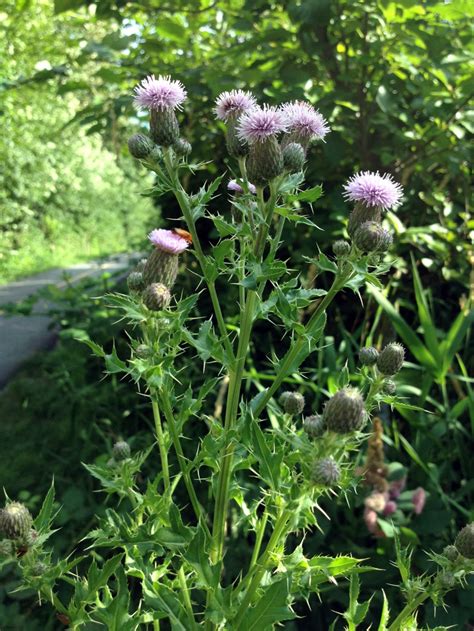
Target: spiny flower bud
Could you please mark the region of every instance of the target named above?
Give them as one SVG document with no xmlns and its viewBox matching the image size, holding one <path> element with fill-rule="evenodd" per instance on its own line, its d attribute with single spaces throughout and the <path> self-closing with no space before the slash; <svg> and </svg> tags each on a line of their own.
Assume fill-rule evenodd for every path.
<svg viewBox="0 0 474 631">
<path fill-rule="evenodd" d="M 137 133 L 130 137 L 128 141 L 128 146 L 130 153 L 134 158 L 139 159 L 146 159 L 149 155 L 153 149 L 154 144 L 150 138 L 143 134 Z"/>
<path fill-rule="evenodd" d="M 359 359 L 360 363 L 364 366 L 370 366 L 374 365 L 377 361 L 379 354 L 378 350 L 371 346 L 367 347 L 359 349 Z"/>
<path fill-rule="evenodd" d="M 440 581 L 442 586 L 447 589 L 452 588 L 456 584 L 456 580 L 455 575 L 451 572 L 442 572 L 440 576 Z"/>
<path fill-rule="evenodd" d="M 249 152 L 249 145 L 238 135 L 238 119 L 232 117 L 227 121 L 226 140 L 226 144 L 229 155 L 235 158 L 239 158 L 247 156 Z"/>
<path fill-rule="evenodd" d="M 389 379 L 385 379 L 383 384 L 383 388 L 382 389 L 384 394 L 391 395 L 395 394 L 396 390 L 396 384 L 393 380 Z"/>
<path fill-rule="evenodd" d="M 12 502 L 0 511 L 0 532 L 4 533 L 9 539 L 17 539 L 26 535 L 32 526 L 33 520 L 29 510 L 22 504 L 18 502 Z"/>
<path fill-rule="evenodd" d="M 343 240 L 339 240 L 335 241 L 332 247 L 334 253 L 337 258 L 347 257 L 350 252 L 351 248 L 350 244 L 347 241 Z"/>
<path fill-rule="evenodd" d="M 191 145 L 187 140 L 183 138 L 179 138 L 175 143 L 173 146 L 173 148 L 175 152 L 178 156 L 184 157 L 190 154 L 192 150 L 192 146 Z"/>
<path fill-rule="evenodd" d="M 15 554 L 15 546 L 11 540 L 9 539 L 5 539 L 1 541 L 0 542 L 0 558 L 14 556 Z"/>
<path fill-rule="evenodd" d="M 458 534 L 455 541 L 455 546 L 460 554 L 464 557 L 470 559 L 474 559 L 474 521 L 472 523 L 464 527 Z"/>
<path fill-rule="evenodd" d="M 303 429 L 311 438 L 315 438 L 319 437 L 324 433 L 325 429 L 324 421 L 320 415 L 312 415 L 305 418 L 303 422 Z"/>
<path fill-rule="evenodd" d="M 348 387 L 340 390 L 333 395 L 325 405 L 323 417 L 326 427 L 330 430 L 337 433 L 348 433 L 361 428 L 365 420 L 365 410 L 364 401 L 359 391 L 354 388 Z"/>
<path fill-rule="evenodd" d="M 379 246 L 378 251 L 382 252 L 386 252 L 389 249 L 393 242 L 393 238 L 391 233 L 388 230 L 382 229 L 381 237 L 381 241 Z"/>
<path fill-rule="evenodd" d="M 138 263 L 134 271 L 142 273 L 145 267 L 147 260 L 146 258 L 142 258 Z"/>
<path fill-rule="evenodd" d="M 442 554 L 447 560 L 452 561 L 452 562 L 457 560 L 459 556 L 459 553 L 455 545 L 448 545 L 443 549 Z"/>
<path fill-rule="evenodd" d="M 283 152 L 283 160 L 285 169 L 291 173 L 302 171 L 306 158 L 304 150 L 300 143 L 291 142 L 284 147 Z"/>
<path fill-rule="evenodd" d="M 248 178 L 258 186 L 264 186 L 282 173 L 284 169 L 282 152 L 277 139 L 273 137 L 269 137 L 268 139 L 252 144 L 250 148 L 250 153 L 247 162 L 247 166 Z"/>
<path fill-rule="evenodd" d="M 391 376 L 399 372 L 403 365 L 405 350 L 401 344 L 397 343 L 389 343 L 381 352 L 377 360 L 377 369 L 384 375 Z"/>
<path fill-rule="evenodd" d="M 38 532 L 32 528 L 30 528 L 27 532 L 21 539 L 21 545 L 28 549 L 32 547 L 35 543 L 37 540 L 38 536 Z"/>
<path fill-rule="evenodd" d="M 358 202 L 349 216 L 348 229 L 349 236 L 353 237 L 357 229 L 364 223 L 370 221 L 380 223 L 382 219 L 382 214 L 380 208 L 375 206 L 366 206 Z"/>
<path fill-rule="evenodd" d="M 130 291 L 135 292 L 139 292 L 143 290 L 145 285 L 142 272 L 132 271 L 127 278 L 127 284 Z"/>
<path fill-rule="evenodd" d="M 141 359 L 145 359 L 151 356 L 152 354 L 152 350 L 148 345 L 144 344 L 139 344 L 135 349 L 135 355 Z"/>
<path fill-rule="evenodd" d="M 328 457 L 317 461 L 314 463 L 311 474 L 311 479 L 313 483 L 329 487 L 335 485 L 338 481 L 340 477 L 340 469 L 333 457 Z"/>
<path fill-rule="evenodd" d="M 179 124 L 174 111 L 171 107 L 164 109 L 152 109 L 150 113 L 150 132 L 152 140 L 157 144 L 164 147 L 169 147 L 174 145 L 179 139 Z"/>
<path fill-rule="evenodd" d="M 358 227 L 354 234 L 354 242 L 358 249 L 364 252 L 374 252 L 380 248 L 384 235 L 384 230 L 379 223 L 372 221 L 366 221 Z"/>
<path fill-rule="evenodd" d="M 35 576 L 42 576 L 48 569 L 48 565 L 42 562 L 36 562 L 32 569 L 32 575 Z"/>
<path fill-rule="evenodd" d="M 286 413 L 292 415 L 298 415 L 303 411 L 305 403 L 304 396 L 297 392 L 287 392 L 282 394 L 283 403 L 283 407 Z"/>
<path fill-rule="evenodd" d="M 143 302 L 146 307 L 152 311 L 159 311 L 165 309 L 169 304 L 171 300 L 171 295 L 167 287 L 161 283 L 151 283 L 142 294 Z"/>
<path fill-rule="evenodd" d="M 116 461 L 122 461 L 130 457 L 131 452 L 130 447 L 127 442 L 123 441 L 117 441 L 113 446 L 113 456 Z"/>
</svg>

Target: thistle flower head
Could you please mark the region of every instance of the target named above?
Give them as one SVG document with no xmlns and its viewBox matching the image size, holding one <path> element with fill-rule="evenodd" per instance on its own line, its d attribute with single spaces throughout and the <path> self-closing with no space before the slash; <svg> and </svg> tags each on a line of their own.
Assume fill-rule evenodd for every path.
<svg viewBox="0 0 474 631">
<path fill-rule="evenodd" d="M 424 508 L 426 501 L 426 492 L 422 487 L 418 487 L 414 492 L 412 498 L 413 510 L 416 515 L 421 514 Z"/>
<path fill-rule="evenodd" d="M 265 105 L 261 108 L 255 108 L 244 113 L 239 120 L 237 131 L 238 137 L 242 140 L 250 144 L 259 143 L 274 137 L 281 132 L 286 130 L 287 125 L 284 114 L 275 107 Z"/>
<path fill-rule="evenodd" d="M 339 481 L 341 472 L 339 466 L 332 456 L 316 461 L 313 465 L 311 475 L 311 479 L 313 483 L 330 487 L 334 485 Z"/>
<path fill-rule="evenodd" d="M 186 98 L 186 90 L 180 81 L 172 80 L 170 76 L 164 76 L 160 75 L 157 79 L 154 75 L 150 75 L 143 80 L 135 89 L 134 103 L 137 109 L 162 110 L 171 109 L 181 109 L 181 105 Z"/>
<path fill-rule="evenodd" d="M 323 418 L 328 429 L 334 432 L 344 434 L 360 429 L 366 420 L 366 416 L 364 400 L 359 390 L 349 387 L 345 387 L 337 392 L 326 402 L 323 414 Z"/>
<path fill-rule="evenodd" d="M 0 533 L 3 533 L 8 539 L 16 539 L 25 536 L 31 528 L 33 521 L 32 517 L 28 509 L 22 503 L 16 502 L 12 502 L 7 504 L 4 509 L 0 510 Z"/>
<path fill-rule="evenodd" d="M 189 245 L 188 241 L 177 234 L 173 231 L 164 229 L 154 229 L 148 236 L 149 239 L 156 248 L 162 251 L 172 254 L 179 254 L 185 250 Z"/>
<path fill-rule="evenodd" d="M 404 346 L 395 342 L 387 344 L 378 356 L 376 364 L 380 373 L 387 376 L 392 376 L 399 372 L 403 366 L 405 351 Z"/>
<path fill-rule="evenodd" d="M 227 187 L 229 191 L 241 194 L 245 192 L 244 191 L 243 187 L 235 180 L 233 179 L 228 182 Z M 256 193 L 256 189 L 255 185 L 249 182 L 248 184 L 248 188 L 250 193 L 255 195 Z"/>
<path fill-rule="evenodd" d="M 348 180 L 344 187 L 344 197 L 350 201 L 359 202 L 366 206 L 373 207 L 378 207 L 386 210 L 396 208 L 400 205 L 403 192 L 402 186 L 393 180 L 392 176 L 389 174 L 380 175 L 378 171 L 374 172 L 367 171 L 357 173 Z"/>
<path fill-rule="evenodd" d="M 216 105 L 214 109 L 217 118 L 226 122 L 232 117 L 237 117 L 246 112 L 256 107 L 257 103 L 255 97 L 250 92 L 241 90 L 234 90 L 230 91 L 225 91 L 220 94 L 216 100 Z"/>
<path fill-rule="evenodd" d="M 299 136 L 307 140 L 314 138 L 319 140 L 323 140 L 325 136 L 330 130 L 329 126 L 323 116 L 308 103 L 299 101 L 284 104 L 281 108 L 286 121 L 288 132 L 294 132 Z"/>
<path fill-rule="evenodd" d="M 394 500 L 390 500 L 386 502 L 385 507 L 383 511 L 383 515 L 385 516 L 389 516 L 396 512 L 397 508 L 397 504 Z"/>
<path fill-rule="evenodd" d="M 123 441 L 117 441 L 113 446 L 113 456 L 116 461 L 121 461 L 125 460 L 130 457 L 131 453 L 131 449 L 127 442 Z"/>
</svg>

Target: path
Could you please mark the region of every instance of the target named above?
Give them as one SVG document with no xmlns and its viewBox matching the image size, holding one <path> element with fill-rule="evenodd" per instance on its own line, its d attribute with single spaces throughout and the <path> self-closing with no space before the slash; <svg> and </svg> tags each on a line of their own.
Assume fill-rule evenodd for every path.
<svg viewBox="0 0 474 631">
<path fill-rule="evenodd" d="M 41 289 L 53 284 L 58 288 L 66 287 L 67 283 L 75 283 L 88 277 L 98 276 L 103 273 L 107 272 L 112 274 L 129 267 L 131 259 L 138 258 L 137 254 L 131 255 L 116 255 L 104 260 L 79 264 L 63 269 L 53 269 L 0 287 L 0 389 L 4 386 L 8 380 L 19 368 L 23 363 L 37 352 L 52 347 L 57 337 L 56 333 L 50 328 L 51 320 L 48 316 L 42 315 L 23 316 L 19 315 L 10 316 L 1 314 L 2 305 L 19 302 L 34 294 Z M 33 313 L 43 313 L 50 305 L 44 300 L 39 300 L 33 309 Z M 68 282 L 64 279 L 66 273 L 68 277 Z"/>
</svg>

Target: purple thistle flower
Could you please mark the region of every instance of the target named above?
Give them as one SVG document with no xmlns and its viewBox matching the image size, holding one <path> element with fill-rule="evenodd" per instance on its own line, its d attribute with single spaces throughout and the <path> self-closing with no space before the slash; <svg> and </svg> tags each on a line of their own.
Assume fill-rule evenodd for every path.
<svg viewBox="0 0 474 631">
<path fill-rule="evenodd" d="M 357 173 L 348 180 L 344 187 L 344 197 L 349 200 L 362 203 L 367 206 L 379 207 L 385 210 L 398 207 L 400 205 L 403 192 L 402 186 L 393 180 L 390 174 L 380 175 L 378 171 L 375 173 L 368 171 Z"/>
<path fill-rule="evenodd" d="M 397 504 L 394 500 L 389 500 L 386 504 L 382 514 L 385 516 L 389 516 L 396 512 L 397 508 Z"/>
<path fill-rule="evenodd" d="M 216 105 L 214 109 L 216 117 L 221 120 L 226 121 L 233 116 L 239 116 L 243 113 L 256 107 L 256 99 L 250 92 L 241 90 L 234 90 L 222 92 L 216 100 Z"/>
<path fill-rule="evenodd" d="M 172 254 L 179 254 L 185 250 L 188 246 L 189 242 L 171 230 L 161 229 L 154 229 L 148 236 L 149 239 L 156 248 L 164 252 Z"/>
<path fill-rule="evenodd" d="M 186 90 L 180 81 L 172 80 L 170 76 L 159 76 L 157 80 L 154 75 L 150 75 L 143 80 L 135 89 L 134 103 L 137 109 L 162 110 L 169 109 L 181 109 L 181 105 L 186 98 Z"/>
<path fill-rule="evenodd" d="M 230 180 L 227 185 L 227 189 L 232 192 L 240 193 L 240 194 L 245 192 L 242 186 L 235 180 Z M 249 192 L 255 195 L 256 193 L 256 188 L 253 184 L 249 182 L 248 184 Z"/>
<path fill-rule="evenodd" d="M 262 142 L 275 136 L 282 131 L 286 131 L 287 125 L 285 117 L 281 111 L 271 106 L 264 105 L 263 108 L 255 108 L 243 114 L 238 122 L 237 132 L 240 139 L 250 144 Z"/>
<path fill-rule="evenodd" d="M 313 138 L 323 140 L 326 134 L 330 131 L 330 127 L 324 117 L 307 102 L 296 101 L 284 104 L 281 109 L 285 117 L 287 124 L 287 132 L 294 132 L 299 136 L 308 141 Z"/>
<path fill-rule="evenodd" d="M 416 515 L 421 514 L 424 508 L 426 501 L 426 492 L 422 487 L 418 487 L 414 492 L 412 498 L 413 510 Z"/>
</svg>

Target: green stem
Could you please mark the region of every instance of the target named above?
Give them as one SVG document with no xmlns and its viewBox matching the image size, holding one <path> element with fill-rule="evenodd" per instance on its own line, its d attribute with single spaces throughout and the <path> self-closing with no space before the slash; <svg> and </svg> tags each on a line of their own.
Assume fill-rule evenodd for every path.
<svg viewBox="0 0 474 631">
<path fill-rule="evenodd" d="M 295 361 L 304 349 L 305 344 L 307 344 L 306 337 L 311 334 L 312 327 L 317 323 L 321 314 L 325 311 L 336 295 L 349 278 L 350 273 L 346 273 L 336 276 L 331 287 L 328 292 L 319 303 L 305 327 L 304 332 L 300 334 L 287 353 L 281 362 L 281 366 L 273 382 L 259 402 L 254 411 L 254 418 L 258 418 L 266 406 L 273 395 L 287 376 Z"/>
<path fill-rule="evenodd" d="M 250 573 L 255 565 L 259 556 L 262 543 L 269 515 L 266 508 L 259 523 L 256 532 L 256 538 L 254 547 L 250 563 L 248 573 Z"/>
<path fill-rule="evenodd" d="M 217 322 L 229 360 L 233 359 L 233 351 L 232 346 L 229 340 L 227 330 L 220 305 L 214 281 L 208 278 L 206 267 L 206 259 L 196 229 L 191 210 L 189 205 L 188 196 L 182 186 L 173 168 L 173 162 L 168 148 L 163 153 L 166 168 L 169 176 L 172 180 L 174 187 L 174 193 L 184 217 L 189 231 L 193 240 L 194 251 L 200 265 L 202 273 L 207 284 Z"/>
<path fill-rule="evenodd" d="M 284 534 L 289 520 L 292 514 L 288 511 L 282 510 L 276 521 L 273 532 L 264 552 L 244 579 L 241 584 L 244 584 L 251 580 L 244 597 L 238 610 L 232 627 L 237 631 L 248 608 L 254 599 L 256 592 L 260 585 L 263 575 L 267 569 L 267 564 L 274 551 L 278 546 L 282 537 Z"/>
<path fill-rule="evenodd" d="M 168 458 L 164 434 L 162 428 L 160 413 L 157 401 L 154 397 L 154 393 L 151 393 L 153 414 L 154 418 L 156 436 L 160 453 L 163 474 L 164 486 L 166 492 L 170 487 L 170 480 L 169 471 Z"/>
<path fill-rule="evenodd" d="M 160 392 L 160 399 L 165 417 L 167 421 L 168 427 L 175 451 L 177 455 L 178 461 L 188 493 L 192 505 L 197 519 L 202 525 L 206 532 L 207 536 L 211 537 L 206 521 L 203 509 L 197 497 L 189 472 L 186 458 L 184 454 L 175 421 L 171 403 L 167 390 L 164 387 Z"/>
<path fill-rule="evenodd" d="M 193 629 L 196 627 L 196 623 L 192 604 L 189 592 L 186 581 L 186 577 L 184 571 L 183 566 L 181 566 L 178 572 L 178 578 L 183 596 L 183 602 L 188 614 L 189 620 Z"/>
<path fill-rule="evenodd" d="M 404 621 L 429 597 L 429 593 L 425 591 L 419 594 L 415 599 L 408 603 L 394 621 L 388 628 L 387 631 L 401 631 L 402 627 L 401 626 Z"/>
</svg>

